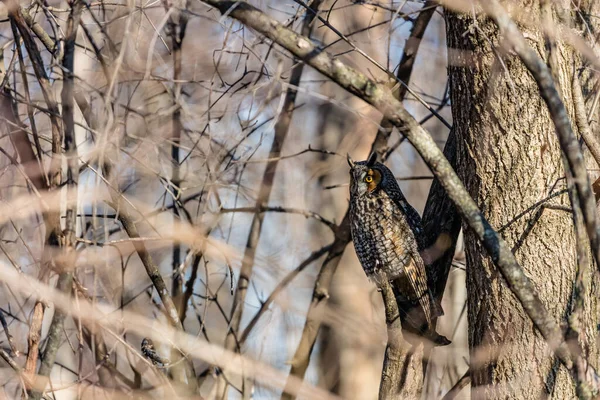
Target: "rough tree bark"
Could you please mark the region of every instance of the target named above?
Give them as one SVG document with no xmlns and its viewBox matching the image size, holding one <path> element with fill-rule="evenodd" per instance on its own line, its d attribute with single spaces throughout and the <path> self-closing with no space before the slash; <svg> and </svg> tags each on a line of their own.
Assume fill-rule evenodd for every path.
<svg viewBox="0 0 600 400">
<path fill-rule="evenodd" d="M 572 308 L 573 287 L 577 270 L 577 256 L 572 214 L 551 206 L 570 206 L 568 195 L 564 194 L 544 203 L 550 207 L 535 208 L 514 222 L 514 217 L 552 192 L 565 188 L 563 162 L 553 123 L 535 81 L 517 56 L 502 48 L 503 40 L 493 22 L 481 15 L 474 19 L 473 14 L 447 13 L 447 34 L 448 46 L 456 57 L 449 60 L 449 70 L 454 127 L 457 139 L 457 172 L 493 227 L 501 230 L 504 238 L 513 249 L 520 264 L 533 282 L 543 302 L 554 318 L 565 323 Z M 547 345 L 501 277 L 472 231 L 466 228 L 465 245 L 467 261 L 468 316 L 472 379 L 472 395 L 487 398 L 575 398 L 575 389 L 572 378 L 550 353 Z M 554 65 L 553 72 L 572 120 L 574 115 L 572 84 L 576 57 L 572 49 L 559 43 L 553 49 Z M 598 354 L 595 335 L 598 312 L 598 296 L 588 288 L 584 302 L 582 340 L 590 361 L 597 367 Z M 521 27 L 530 45 L 547 63 L 549 58 L 541 26 L 542 15 L 540 2 L 525 0 L 511 4 L 514 11 L 521 7 L 527 10 L 536 27 Z M 559 1 L 557 6 L 567 10 L 570 2 Z"/>
</svg>

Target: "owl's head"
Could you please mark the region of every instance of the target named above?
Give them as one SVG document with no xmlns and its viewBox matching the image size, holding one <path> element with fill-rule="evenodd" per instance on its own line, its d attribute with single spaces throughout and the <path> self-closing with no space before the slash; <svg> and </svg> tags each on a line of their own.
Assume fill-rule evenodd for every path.
<svg viewBox="0 0 600 400">
<path fill-rule="evenodd" d="M 377 161 L 377 154 L 373 152 L 367 161 L 354 162 L 348 154 L 347 160 L 350 167 L 350 192 L 351 196 L 361 196 L 373 194 L 390 183 L 390 180 L 395 183 L 393 175 L 389 169 L 381 163 Z"/>
</svg>

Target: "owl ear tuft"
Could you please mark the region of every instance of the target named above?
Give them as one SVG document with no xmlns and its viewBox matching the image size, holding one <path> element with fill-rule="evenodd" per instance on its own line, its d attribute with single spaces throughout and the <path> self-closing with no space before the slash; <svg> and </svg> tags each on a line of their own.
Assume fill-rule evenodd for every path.
<svg viewBox="0 0 600 400">
<path fill-rule="evenodd" d="M 350 156 L 348 152 L 347 155 L 347 161 L 350 167 L 350 168 L 354 168 L 355 167 L 355 163 Z"/>
<path fill-rule="evenodd" d="M 368 167 L 372 167 L 377 161 L 377 156 L 378 156 L 377 152 L 373 152 L 369 157 L 366 164 Z"/>
</svg>

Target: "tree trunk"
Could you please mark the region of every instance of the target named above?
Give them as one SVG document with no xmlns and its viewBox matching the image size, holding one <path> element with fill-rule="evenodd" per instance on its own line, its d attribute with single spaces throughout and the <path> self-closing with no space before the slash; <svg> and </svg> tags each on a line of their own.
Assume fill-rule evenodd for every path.
<svg viewBox="0 0 600 400">
<path fill-rule="evenodd" d="M 471 194 L 495 229 L 500 230 L 505 240 L 512 246 L 518 260 L 534 284 L 547 308 L 557 321 L 565 324 L 572 309 L 573 288 L 578 267 L 572 214 L 563 208 L 571 206 L 566 193 L 543 203 L 551 207 L 534 209 L 513 222 L 514 218 L 531 206 L 566 186 L 561 155 L 553 125 L 535 82 L 521 62 L 513 53 L 502 48 L 503 42 L 494 23 L 480 14 L 475 21 L 473 15 L 447 12 L 447 37 L 449 52 L 449 70 L 453 119 L 458 144 L 457 157 L 458 172 Z M 477 398 L 549 398 L 563 399 L 575 397 L 575 387 L 570 376 L 551 354 L 545 342 L 505 283 L 473 233 L 467 230 L 464 236 L 467 263 L 468 320 L 472 378 L 472 397 Z M 574 60 L 581 65 L 572 49 L 559 42 L 555 50 L 555 61 L 550 63 L 569 113 L 574 116 L 572 87 Z M 582 339 L 590 361 L 597 367 L 598 354 L 595 334 L 598 312 L 597 293 L 585 292 Z M 512 2 L 514 15 L 520 15 L 525 11 L 537 27 L 541 26 L 542 14 L 540 2 L 536 1 Z M 549 60 L 542 29 L 520 26 L 529 43 L 545 60 Z M 560 1 L 560 6 L 569 7 L 568 1 Z"/>
</svg>

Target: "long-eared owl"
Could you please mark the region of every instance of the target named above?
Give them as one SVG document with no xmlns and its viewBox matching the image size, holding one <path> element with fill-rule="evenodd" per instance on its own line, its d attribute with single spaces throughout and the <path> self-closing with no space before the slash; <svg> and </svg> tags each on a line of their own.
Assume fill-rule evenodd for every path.
<svg viewBox="0 0 600 400">
<path fill-rule="evenodd" d="M 366 161 L 354 162 L 348 157 L 350 168 L 350 211 L 351 233 L 358 258 L 367 276 L 379 286 L 384 279 L 391 282 L 400 309 L 403 330 L 431 341 L 435 345 L 445 345 L 451 343 L 448 339 L 436 332 L 432 324 L 433 319 L 442 314 L 441 308 L 432 295 L 428 285 L 426 268 L 420 253 L 422 246 L 422 230 L 420 215 L 405 199 L 392 172 L 384 165 L 376 161 L 376 152 Z"/>
</svg>

